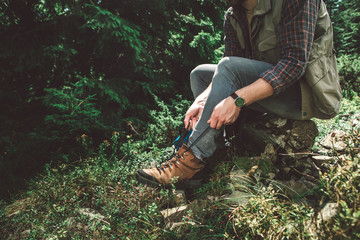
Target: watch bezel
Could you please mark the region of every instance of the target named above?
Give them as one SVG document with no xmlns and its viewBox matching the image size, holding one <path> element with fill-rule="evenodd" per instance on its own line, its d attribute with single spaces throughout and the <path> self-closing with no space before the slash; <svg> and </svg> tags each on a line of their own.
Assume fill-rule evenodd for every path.
<svg viewBox="0 0 360 240">
<path fill-rule="evenodd" d="M 239 97 L 235 100 L 235 105 L 239 107 L 243 107 L 245 104 L 245 100 L 243 98 Z"/>
<path fill-rule="evenodd" d="M 243 98 L 239 96 L 234 92 L 235 93 L 233 93 L 230 95 L 234 100 L 236 106 L 241 108 L 241 107 L 245 106 L 245 102 L 244 98 Z"/>
</svg>

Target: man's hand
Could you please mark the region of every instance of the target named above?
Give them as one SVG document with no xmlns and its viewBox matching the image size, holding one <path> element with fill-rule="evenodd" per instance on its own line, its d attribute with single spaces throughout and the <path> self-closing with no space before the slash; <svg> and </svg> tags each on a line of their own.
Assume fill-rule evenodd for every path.
<svg viewBox="0 0 360 240">
<path fill-rule="evenodd" d="M 206 122 L 210 124 L 210 127 L 215 128 L 219 130 L 223 125 L 228 125 L 234 123 L 238 117 L 241 109 L 236 106 L 232 97 L 228 97 L 216 105 L 209 120 Z M 258 80 L 247 86 L 236 91 L 237 95 L 245 99 L 246 105 L 250 105 L 255 102 L 264 99 L 273 95 L 274 90 L 271 85 L 261 78 L 258 79 Z"/>
<path fill-rule="evenodd" d="M 228 97 L 220 102 L 220 103 L 216 105 L 209 120 L 206 122 L 209 123 L 211 128 L 215 128 L 218 130 L 224 125 L 228 125 L 234 123 L 238 117 L 240 112 L 240 108 L 235 105 L 234 100 L 230 97 Z"/>
<path fill-rule="evenodd" d="M 188 127 L 188 131 L 190 129 L 194 129 L 195 126 L 201 115 L 205 104 L 205 100 L 200 100 L 202 101 L 195 101 L 191 106 L 186 113 L 185 117 L 184 122 L 185 127 Z"/>
</svg>

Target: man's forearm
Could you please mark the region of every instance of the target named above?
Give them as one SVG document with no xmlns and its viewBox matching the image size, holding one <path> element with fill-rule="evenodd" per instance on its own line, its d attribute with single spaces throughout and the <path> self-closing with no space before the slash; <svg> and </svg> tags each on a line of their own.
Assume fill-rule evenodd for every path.
<svg viewBox="0 0 360 240">
<path fill-rule="evenodd" d="M 267 82 L 264 79 L 260 78 L 258 80 L 247 86 L 236 91 L 237 95 L 241 96 L 245 101 L 246 105 L 249 105 L 257 101 L 264 99 L 273 95 L 274 91 L 273 87 Z"/>
</svg>

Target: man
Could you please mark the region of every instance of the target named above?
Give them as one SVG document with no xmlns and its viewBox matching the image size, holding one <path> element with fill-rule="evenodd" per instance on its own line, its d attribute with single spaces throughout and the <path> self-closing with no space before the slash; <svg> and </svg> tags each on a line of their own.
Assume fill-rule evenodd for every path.
<svg viewBox="0 0 360 240">
<path fill-rule="evenodd" d="M 217 65 L 207 64 L 201 65 L 194 69 L 190 75 L 191 87 L 195 98 L 194 102 L 187 112 L 184 121 L 185 126 L 189 126 L 194 129 L 187 145 L 183 145 L 172 159 L 157 168 L 138 170 L 137 177 L 139 181 L 154 186 L 169 186 L 173 178 L 177 178 L 177 182 L 181 185 L 192 185 L 198 182 L 199 176 L 206 163 L 206 159 L 214 153 L 217 147 L 217 141 L 224 126 L 234 123 L 243 107 L 247 107 L 258 111 L 276 114 L 282 117 L 294 119 L 325 118 L 330 118 L 336 115 L 339 110 L 341 95 L 335 58 L 333 49 L 332 26 L 323 0 L 227 0 L 231 7 L 225 14 L 225 50 L 224 57 Z"/>
</svg>

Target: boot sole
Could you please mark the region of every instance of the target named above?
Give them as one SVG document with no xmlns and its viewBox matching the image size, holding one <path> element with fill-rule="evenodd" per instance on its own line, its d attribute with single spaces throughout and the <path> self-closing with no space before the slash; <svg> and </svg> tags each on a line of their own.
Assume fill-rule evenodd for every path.
<svg viewBox="0 0 360 240">
<path fill-rule="evenodd" d="M 136 175 L 137 181 L 140 183 L 147 185 L 151 187 L 158 188 L 170 189 L 172 188 L 171 184 L 163 184 L 159 183 L 156 179 L 149 175 L 145 175 L 140 173 L 140 171 L 138 171 Z M 202 181 L 200 180 L 187 180 L 175 183 L 174 184 L 175 188 L 184 190 L 185 189 L 193 189 L 198 188 L 202 185 Z"/>
</svg>

